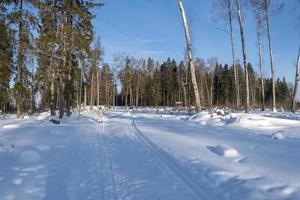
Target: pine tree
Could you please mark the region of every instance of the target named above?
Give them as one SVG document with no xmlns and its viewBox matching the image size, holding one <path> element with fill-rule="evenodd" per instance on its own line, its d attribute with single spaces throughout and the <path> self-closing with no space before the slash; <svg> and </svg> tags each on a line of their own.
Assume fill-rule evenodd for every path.
<svg viewBox="0 0 300 200">
<path fill-rule="evenodd" d="M 15 0 L 17 1 L 9 0 L 5 0 L 6 3 L 12 6 L 8 15 L 8 20 L 16 26 L 14 26 L 16 33 L 17 31 L 16 38 L 17 44 L 16 67 L 16 74 L 14 87 L 13 92 L 16 102 L 17 113 L 17 117 L 20 117 L 28 101 L 26 100 L 30 99 L 30 90 L 28 85 L 30 72 L 28 70 L 26 64 L 26 54 L 33 48 L 31 44 L 32 44 L 32 35 L 34 27 L 36 27 L 37 23 L 37 19 L 35 15 L 28 7 L 29 3 L 33 6 L 37 6 L 39 2 L 31 0 L 27 1 L 23 0 Z"/>
<path fill-rule="evenodd" d="M 58 55 L 58 51 L 56 47 L 59 46 L 59 41 L 57 36 L 58 32 L 58 11 L 55 1 L 43 1 L 38 5 L 39 11 L 40 24 L 38 29 L 39 35 L 37 42 L 37 47 L 38 49 L 37 53 L 38 67 L 36 75 L 36 81 L 40 91 L 42 99 L 43 107 L 48 106 L 50 107 L 51 115 L 55 115 L 57 97 L 60 91 L 55 89 L 58 88 L 58 78 L 57 80 L 59 66 L 61 59 Z"/>
<path fill-rule="evenodd" d="M 0 112 L 4 113 L 9 110 L 8 109 L 10 100 L 9 95 L 9 91 L 10 87 L 9 85 L 11 78 L 12 74 L 13 56 L 13 35 L 10 28 L 6 22 L 6 10 L 3 4 L 1 2 L 0 4 L 0 39 L 1 37 L 0 44 L 0 108 Z"/>
<path fill-rule="evenodd" d="M 84 66 L 90 55 L 90 45 L 93 40 L 93 31 L 92 20 L 95 16 L 91 13 L 91 9 L 98 6 L 102 6 L 104 4 L 93 3 L 93 1 L 86 0 L 80 1 L 69 1 L 65 0 L 59 1 L 52 0 L 48 1 L 42 1 L 39 7 L 41 19 L 41 28 L 39 29 L 40 37 L 38 42 L 39 46 L 39 60 L 40 64 L 39 69 L 41 76 L 47 77 L 47 82 L 50 86 L 51 90 L 50 94 L 51 98 L 47 98 L 47 102 L 50 102 L 52 116 L 54 113 L 55 107 L 54 103 L 55 99 L 54 95 L 56 94 L 56 101 L 59 102 L 59 117 L 63 118 L 65 109 L 67 112 L 67 116 L 71 116 L 71 108 L 74 103 L 76 98 L 80 98 L 78 94 L 81 89 L 80 82 L 79 63 Z M 59 77 L 56 81 L 54 77 Z M 58 88 L 55 92 L 53 88 Z"/>
</svg>

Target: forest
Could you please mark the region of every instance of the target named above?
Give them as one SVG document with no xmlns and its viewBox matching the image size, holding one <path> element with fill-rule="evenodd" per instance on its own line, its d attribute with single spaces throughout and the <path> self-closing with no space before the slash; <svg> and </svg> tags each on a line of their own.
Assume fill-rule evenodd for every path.
<svg viewBox="0 0 300 200">
<path fill-rule="evenodd" d="M 270 0 L 216 0 L 212 1 L 214 12 L 223 29 L 228 33 L 231 44 L 228 48 L 232 53 L 232 63 L 219 63 L 216 54 L 207 59 L 193 57 L 189 26 L 182 0 L 177 0 L 181 12 L 182 20 L 178 18 L 178 23 L 182 23 L 185 31 L 186 43 L 185 55 L 179 63 L 170 57 L 161 63 L 152 58 L 137 58 L 133 55 L 121 52 L 116 52 L 112 63 L 106 63 L 103 57 L 105 50 L 102 46 L 100 38 L 95 36 L 95 32 L 92 21 L 95 17 L 93 13 L 94 9 L 103 9 L 104 3 L 87 0 L 74 1 L 66 0 L 14 0 L 2 0 L 0 4 L 0 97 L 1 113 L 16 113 L 19 118 L 24 113 L 33 113 L 37 111 L 51 111 L 51 115 L 70 116 L 73 109 L 89 106 L 136 106 L 159 107 L 164 106 L 200 110 L 218 107 L 249 111 L 253 109 L 264 109 L 269 108 L 274 110 L 281 108 L 295 112 L 297 104 L 296 96 L 299 77 L 299 62 L 300 48 L 298 56 L 295 60 L 295 82 L 291 83 L 287 82 L 284 77 L 276 76 L 272 51 L 272 28 L 270 22 L 273 13 L 277 13 L 284 8 L 284 3 L 277 4 Z M 257 21 L 257 37 L 259 64 L 259 71 L 255 71 L 252 62 L 247 60 L 246 42 L 243 33 L 248 30 L 243 23 L 244 12 L 249 12 Z M 262 43 L 267 43 L 270 63 L 271 66 L 263 66 L 261 47 Z M 237 58 L 233 43 L 241 43 L 243 58 Z M 240 35 L 233 36 L 233 23 L 238 23 Z M 271 77 L 264 76 L 263 71 L 264 67 L 271 69 Z M 262 30 L 267 32 L 267 41 L 262 41 Z"/>
</svg>

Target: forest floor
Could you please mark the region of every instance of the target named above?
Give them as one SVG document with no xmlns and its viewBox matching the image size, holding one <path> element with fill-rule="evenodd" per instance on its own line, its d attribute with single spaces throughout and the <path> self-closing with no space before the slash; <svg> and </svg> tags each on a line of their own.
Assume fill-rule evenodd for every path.
<svg viewBox="0 0 300 200">
<path fill-rule="evenodd" d="M 249 199 L 300 199 L 300 115 L 294 115 L 286 113 L 259 113 L 247 114 L 237 113 L 224 116 L 220 116 L 214 113 L 203 112 L 192 116 L 186 113 L 163 110 L 142 109 L 137 111 L 129 112 L 124 109 L 105 112 L 104 123 L 99 123 L 97 114 L 91 111 L 85 112 L 79 117 L 75 114 L 71 117 L 64 117 L 58 125 L 49 122 L 49 113 L 44 113 L 18 120 L 12 115 L 0 116 L 0 199 L 6 200 L 19 199 L 81 200 L 106 199 L 112 200 L 125 199 L 148 200 L 165 199 L 175 200 L 188 199 L 218 200 Z"/>
</svg>

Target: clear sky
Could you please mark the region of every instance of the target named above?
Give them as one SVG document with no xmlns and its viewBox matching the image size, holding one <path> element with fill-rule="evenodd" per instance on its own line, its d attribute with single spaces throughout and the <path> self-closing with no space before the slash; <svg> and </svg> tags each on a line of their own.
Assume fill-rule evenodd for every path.
<svg viewBox="0 0 300 200">
<path fill-rule="evenodd" d="M 177 0 L 101 0 L 105 3 L 104 7 L 94 10 L 96 17 L 94 23 L 96 35 L 101 37 L 102 43 L 105 53 L 104 62 L 112 63 L 113 58 L 113 54 L 119 52 L 123 52 L 137 58 L 146 58 L 151 57 L 161 62 L 165 60 L 169 57 L 179 61 L 183 59 L 183 54 L 185 47 L 185 39 L 179 10 Z M 231 63 L 230 38 L 226 33 L 215 28 L 213 24 L 213 17 L 214 13 L 212 4 L 213 0 L 183 0 L 188 18 L 191 24 L 192 39 L 194 52 L 194 56 L 206 59 L 213 56 L 218 57 L 220 63 Z M 273 48 L 276 75 L 280 77 L 285 76 L 290 83 L 294 80 L 295 68 L 298 48 L 300 44 L 300 26 L 298 19 L 300 5 L 295 2 L 298 0 L 281 0 L 285 5 L 283 10 L 278 14 L 271 16 L 271 24 Z M 245 13 L 245 25 L 246 47 L 249 62 L 257 69 L 258 59 L 256 32 L 256 24 L 250 8 L 246 8 L 241 11 Z M 266 76 L 270 76 L 270 69 L 267 45 L 266 31 L 263 31 L 264 72 Z M 240 45 L 239 28 L 236 20 L 234 23 L 237 58 L 242 59 Z M 273 0 L 274 3 L 279 2 L 279 0 Z"/>
</svg>

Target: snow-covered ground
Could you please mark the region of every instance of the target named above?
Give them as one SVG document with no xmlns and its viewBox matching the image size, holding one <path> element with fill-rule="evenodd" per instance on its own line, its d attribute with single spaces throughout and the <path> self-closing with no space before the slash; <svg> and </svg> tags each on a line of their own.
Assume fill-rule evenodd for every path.
<svg viewBox="0 0 300 200">
<path fill-rule="evenodd" d="M 97 114 L 91 111 L 85 112 L 79 117 L 75 114 L 69 118 L 65 117 L 60 124 L 54 124 L 49 121 L 48 113 L 16 119 L 14 115 L 0 116 L 0 199 L 64 199 L 138 199 L 204 199 L 230 200 L 275 199 L 300 199 L 300 116 L 287 113 L 260 113 L 248 114 L 236 113 L 223 116 L 218 115 L 214 112 L 204 112 L 193 115 L 183 111 L 177 112 L 170 110 L 145 108 L 133 111 L 128 111 L 121 109 L 106 112 L 104 122 L 99 124 Z"/>
</svg>

